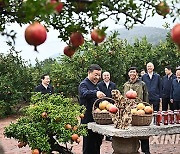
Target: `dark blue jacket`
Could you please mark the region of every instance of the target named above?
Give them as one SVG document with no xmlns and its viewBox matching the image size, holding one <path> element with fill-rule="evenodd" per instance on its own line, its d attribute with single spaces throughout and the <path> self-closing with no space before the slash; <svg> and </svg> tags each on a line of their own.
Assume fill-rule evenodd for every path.
<svg viewBox="0 0 180 154">
<path fill-rule="evenodd" d="M 174 100 L 175 101 L 180 101 L 180 81 L 179 84 L 177 79 L 175 79 L 172 81 L 171 92 L 170 98 Z"/>
<path fill-rule="evenodd" d="M 50 85 L 48 85 L 47 89 L 41 84 L 39 85 L 37 87 L 36 86 L 34 91 L 37 92 L 41 92 L 43 94 L 53 94 L 54 92 L 54 88 Z"/>
<path fill-rule="evenodd" d="M 162 85 L 161 81 L 162 82 L 159 74 L 155 73 L 153 73 L 152 78 L 151 80 L 148 74 L 144 74 L 142 77 L 142 81 L 144 81 L 145 82 L 148 89 L 149 96 L 149 100 L 150 102 L 159 101 L 160 99 L 161 97 L 162 99 Z"/>
<path fill-rule="evenodd" d="M 168 79 L 168 75 L 163 76 L 162 83 L 162 98 L 170 98 L 170 93 L 173 79 L 177 78 L 176 77 L 173 73 Z"/>
<path fill-rule="evenodd" d="M 87 124 L 89 122 L 94 122 L 94 120 L 92 114 L 92 108 L 94 103 L 97 98 L 96 94 L 99 89 L 98 89 L 97 85 L 95 85 L 87 78 L 85 78 L 80 84 L 78 88 L 79 96 L 80 105 L 84 105 L 86 108 L 86 110 L 84 118 L 82 119 L 82 123 L 85 124 Z"/>
<path fill-rule="evenodd" d="M 100 91 L 102 91 L 106 96 L 111 98 L 112 96 L 111 91 L 114 89 L 116 89 L 116 84 L 111 81 L 110 82 L 108 88 L 107 87 L 104 81 L 102 81 L 98 83 L 98 88 L 99 86 Z"/>
</svg>

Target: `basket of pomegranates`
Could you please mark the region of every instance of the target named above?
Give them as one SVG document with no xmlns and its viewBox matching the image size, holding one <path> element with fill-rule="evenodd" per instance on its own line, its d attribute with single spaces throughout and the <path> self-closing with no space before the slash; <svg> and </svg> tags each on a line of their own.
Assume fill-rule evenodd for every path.
<svg viewBox="0 0 180 154">
<path fill-rule="evenodd" d="M 98 99 L 94 102 L 92 110 L 92 113 L 94 121 L 98 124 L 104 125 L 106 124 L 110 124 L 114 123 L 112 121 L 112 119 L 109 113 L 111 112 L 112 113 L 118 110 L 116 106 L 114 105 L 115 101 L 114 99 L 107 97 L 103 97 L 105 98 Z"/>
<path fill-rule="evenodd" d="M 149 126 L 151 124 L 153 116 L 152 113 L 153 115 L 153 109 L 151 105 L 149 103 L 145 102 L 141 102 L 137 104 L 136 107 L 131 109 L 132 119 L 131 125 L 132 124 L 134 126 Z"/>
</svg>

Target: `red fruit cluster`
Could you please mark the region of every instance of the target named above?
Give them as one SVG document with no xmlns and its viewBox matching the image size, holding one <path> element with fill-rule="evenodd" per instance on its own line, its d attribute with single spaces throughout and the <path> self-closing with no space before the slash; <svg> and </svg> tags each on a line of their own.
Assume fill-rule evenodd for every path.
<svg viewBox="0 0 180 154">
<path fill-rule="evenodd" d="M 69 57 L 71 58 L 74 54 L 76 50 L 79 46 L 83 45 L 84 41 L 84 37 L 83 37 L 82 33 L 78 32 L 73 32 L 70 36 L 70 45 L 65 47 L 64 50 L 64 54 Z"/>
<path fill-rule="evenodd" d="M 78 134 L 73 134 L 71 137 L 72 141 L 75 141 L 76 143 L 80 143 L 80 139 Z"/>
</svg>

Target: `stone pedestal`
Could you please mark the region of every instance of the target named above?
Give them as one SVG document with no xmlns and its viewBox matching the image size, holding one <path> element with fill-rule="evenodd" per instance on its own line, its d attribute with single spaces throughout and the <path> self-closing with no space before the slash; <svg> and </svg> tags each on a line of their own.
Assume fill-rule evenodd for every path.
<svg viewBox="0 0 180 154">
<path fill-rule="evenodd" d="M 135 138 L 127 138 L 117 137 L 113 137 L 112 144 L 113 150 L 114 148 L 114 153 L 112 154 L 139 154 L 138 150 L 140 146 L 139 139 Z"/>
</svg>

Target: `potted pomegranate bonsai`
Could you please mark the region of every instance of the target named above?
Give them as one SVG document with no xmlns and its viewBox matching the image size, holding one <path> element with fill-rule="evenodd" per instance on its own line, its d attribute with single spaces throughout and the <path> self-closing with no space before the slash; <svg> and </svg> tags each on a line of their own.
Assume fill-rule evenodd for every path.
<svg viewBox="0 0 180 154">
<path fill-rule="evenodd" d="M 16 123 L 12 123 L 7 127 L 6 127 L 4 132 L 5 136 L 9 138 L 13 137 L 18 141 L 16 145 L 20 148 L 27 145 L 27 143 L 32 150 L 32 153 L 52 153 L 52 151 L 56 151 L 60 153 L 66 154 L 71 153 L 72 145 L 70 145 L 74 142 L 79 143 L 81 135 L 86 135 L 86 125 L 79 124 L 79 120 L 82 114 L 85 110 L 85 108 L 77 103 L 74 103 L 71 98 L 66 98 L 61 95 L 42 95 L 40 93 L 34 94 L 31 99 L 31 103 L 25 110 L 25 115 L 19 118 Z M 71 147 L 67 146 L 67 142 L 69 146 Z"/>
</svg>

